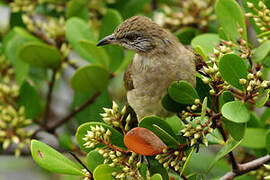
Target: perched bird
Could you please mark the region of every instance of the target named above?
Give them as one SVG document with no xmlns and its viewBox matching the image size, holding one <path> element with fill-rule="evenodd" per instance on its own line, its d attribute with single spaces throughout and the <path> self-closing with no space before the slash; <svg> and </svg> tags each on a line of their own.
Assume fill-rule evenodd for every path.
<svg viewBox="0 0 270 180">
<path fill-rule="evenodd" d="M 122 23 L 115 29 L 114 33 L 104 38 L 98 42 L 97 46 L 109 44 L 117 44 L 136 52 L 132 61 L 127 68 L 124 77 L 124 83 L 127 90 L 127 99 L 129 104 L 134 110 L 139 120 L 146 116 L 155 115 L 162 117 L 168 117 L 171 113 L 165 110 L 162 106 L 161 102 L 162 98 L 166 93 L 169 86 L 173 81 L 184 80 L 195 86 L 195 57 L 192 52 L 183 46 L 174 35 L 164 29 L 158 25 L 149 18 L 142 16 L 133 16 Z"/>
</svg>

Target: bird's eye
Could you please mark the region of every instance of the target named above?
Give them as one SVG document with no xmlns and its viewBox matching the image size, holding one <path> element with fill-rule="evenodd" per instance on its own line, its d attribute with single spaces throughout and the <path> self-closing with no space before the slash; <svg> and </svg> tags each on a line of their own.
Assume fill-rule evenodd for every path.
<svg viewBox="0 0 270 180">
<path fill-rule="evenodd" d="M 135 34 L 128 34 L 124 37 L 127 39 L 131 41 L 134 41 L 137 37 L 137 35 Z"/>
</svg>

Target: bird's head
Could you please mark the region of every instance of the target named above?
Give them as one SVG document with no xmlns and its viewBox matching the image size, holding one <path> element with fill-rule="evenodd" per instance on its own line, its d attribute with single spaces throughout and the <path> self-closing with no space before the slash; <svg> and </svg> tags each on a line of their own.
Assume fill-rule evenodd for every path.
<svg viewBox="0 0 270 180">
<path fill-rule="evenodd" d="M 142 16 L 133 16 L 122 23 L 115 29 L 114 33 L 104 38 L 98 42 L 97 46 L 109 44 L 118 44 L 124 47 L 135 51 L 138 53 L 143 53 L 150 52 L 156 49 L 163 49 L 170 44 L 174 41 L 174 37 L 169 33 L 150 19 L 146 17 Z"/>
</svg>

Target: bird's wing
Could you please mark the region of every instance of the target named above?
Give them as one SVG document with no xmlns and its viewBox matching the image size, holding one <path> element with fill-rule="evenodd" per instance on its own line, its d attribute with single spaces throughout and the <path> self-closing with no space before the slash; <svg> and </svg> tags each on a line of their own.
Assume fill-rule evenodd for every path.
<svg viewBox="0 0 270 180">
<path fill-rule="evenodd" d="M 127 91 L 134 89 L 133 81 L 131 75 L 131 71 L 132 61 L 128 66 L 124 74 L 124 85 Z"/>
</svg>

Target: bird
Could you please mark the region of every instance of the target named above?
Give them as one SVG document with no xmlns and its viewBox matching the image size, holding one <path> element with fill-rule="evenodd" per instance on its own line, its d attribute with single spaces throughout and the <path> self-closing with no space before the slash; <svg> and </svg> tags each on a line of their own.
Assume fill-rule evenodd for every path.
<svg viewBox="0 0 270 180">
<path fill-rule="evenodd" d="M 105 37 L 98 42 L 96 46 L 101 46 L 109 44 L 116 44 L 128 49 L 136 52 L 130 64 L 128 65 L 124 74 L 124 85 L 127 91 L 127 102 L 135 112 L 139 121 L 145 117 L 153 115 L 158 116 L 164 119 L 172 115 L 173 114 L 165 109 L 164 108 L 161 103 L 163 97 L 168 92 L 168 88 L 172 82 L 183 80 L 195 87 L 196 81 L 195 58 L 194 52 L 182 45 L 174 35 L 157 24 L 149 18 L 144 16 L 134 16 L 127 19 L 117 26 L 113 33 Z"/>
</svg>

